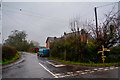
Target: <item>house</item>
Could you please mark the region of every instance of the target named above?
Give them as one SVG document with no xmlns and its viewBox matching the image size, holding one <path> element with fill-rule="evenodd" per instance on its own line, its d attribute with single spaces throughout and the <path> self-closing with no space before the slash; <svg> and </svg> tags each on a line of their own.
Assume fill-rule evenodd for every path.
<svg viewBox="0 0 120 80">
<path fill-rule="evenodd" d="M 46 49 L 49 49 L 50 45 L 58 38 L 55 37 L 47 37 L 46 44 Z"/>
<path fill-rule="evenodd" d="M 80 32 L 74 32 L 76 33 L 71 32 L 73 33 L 66 33 L 65 31 L 63 36 L 59 38 L 53 37 L 48 37 L 46 41 L 46 49 L 49 49 L 50 45 L 55 41 L 63 38 L 66 38 L 72 35 L 80 36 L 81 40 L 81 42 L 88 43 L 89 41 L 93 41 L 93 40 L 92 36 L 83 29 L 82 28 Z"/>
<path fill-rule="evenodd" d="M 80 30 L 82 31 L 69 33 L 64 32 L 64 35 L 61 37 L 64 38 L 74 35 L 74 36 L 77 35 L 75 36 L 80 36 L 81 42 L 88 43 L 89 41 L 93 41 L 94 40 L 92 36 L 88 33 L 86 33 L 88 32 L 83 29 Z"/>
<path fill-rule="evenodd" d="M 38 52 L 39 48 L 30 48 L 30 52 L 36 52 L 34 53 Z"/>
</svg>

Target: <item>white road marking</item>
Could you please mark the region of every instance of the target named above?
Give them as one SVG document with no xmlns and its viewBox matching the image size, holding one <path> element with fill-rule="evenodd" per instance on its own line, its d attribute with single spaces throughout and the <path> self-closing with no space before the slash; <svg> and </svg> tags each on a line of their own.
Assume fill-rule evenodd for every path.
<svg viewBox="0 0 120 80">
<path fill-rule="evenodd" d="M 110 67 L 106 67 L 104 68 L 108 68 Z"/>
<path fill-rule="evenodd" d="M 70 76 L 74 76 L 75 75 L 71 73 Z"/>
<path fill-rule="evenodd" d="M 54 64 L 48 61 L 45 61 L 48 63 L 54 66 L 56 66 Z"/>
<path fill-rule="evenodd" d="M 82 72 L 84 73 L 80 73 L 83 74 L 87 74 L 87 72 Z"/>
<path fill-rule="evenodd" d="M 61 65 L 56 65 L 48 61 L 45 61 L 55 67 L 61 67 L 66 65 L 59 64 Z"/>
<path fill-rule="evenodd" d="M 99 70 L 97 69 L 92 69 L 95 70 Z"/>
<path fill-rule="evenodd" d="M 97 68 L 101 70 L 102 69 L 104 68 Z"/>
<path fill-rule="evenodd" d="M 92 73 L 96 71 L 94 71 L 89 72 Z"/>
<path fill-rule="evenodd" d="M 66 77 L 64 76 L 58 76 L 61 78 Z"/>
<path fill-rule="evenodd" d="M 96 70 L 99 71 L 103 71 L 101 70 Z"/>
<path fill-rule="evenodd" d="M 39 63 L 43 68 L 51 74 L 56 78 L 58 78 L 58 76 L 57 76 L 50 71 L 40 63 Z"/>
<path fill-rule="evenodd" d="M 119 67 L 114 67 L 117 68 Z"/>
<path fill-rule="evenodd" d="M 59 65 L 55 65 L 55 67 L 61 67 L 66 65 L 61 65 L 63 64 Z"/>
<path fill-rule="evenodd" d="M 105 71 L 109 69 L 104 69 Z"/>
<path fill-rule="evenodd" d="M 72 74 L 74 72 L 67 72 L 67 74 Z"/>
<path fill-rule="evenodd" d="M 91 70 L 85 70 L 87 72 Z"/>
<path fill-rule="evenodd" d="M 71 76 L 69 75 L 65 75 L 65 77 Z"/>
<path fill-rule="evenodd" d="M 110 67 L 111 70 L 115 68 L 111 67 Z"/>
<path fill-rule="evenodd" d="M 82 72 L 84 71 L 76 71 L 77 73 Z"/>
<path fill-rule="evenodd" d="M 62 75 L 58 73 L 59 74 L 54 74 L 57 76 Z"/>
<path fill-rule="evenodd" d="M 74 76 L 77 76 L 79 74 L 74 74 Z"/>
</svg>

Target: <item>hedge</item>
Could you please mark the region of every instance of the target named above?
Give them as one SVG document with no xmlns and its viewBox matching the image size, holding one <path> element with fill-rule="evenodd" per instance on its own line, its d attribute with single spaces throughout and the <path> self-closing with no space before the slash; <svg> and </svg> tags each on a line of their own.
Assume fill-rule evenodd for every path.
<svg viewBox="0 0 120 80">
<path fill-rule="evenodd" d="M 69 36 L 71 37 L 67 37 L 66 39 L 61 39 L 54 42 L 50 47 L 50 55 L 53 57 L 55 57 L 59 59 L 64 60 L 78 62 L 88 63 L 91 62 L 89 63 L 93 62 L 96 63 L 102 61 L 99 59 L 102 57 L 97 54 L 97 46 L 95 45 L 88 45 L 83 42 L 80 42 L 82 41 L 78 38 L 80 37 L 76 37 L 76 40 L 73 36 Z M 96 43 L 91 43 L 94 44 Z"/>
<path fill-rule="evenodd" d="M 54 58 L 57 58 L 61 60 L 70 61 L 76 62 L 87 63 L 100 63 L 104 62 L 102 60 L 102 56 L 101 52 L 100 54 L 97 54 L 99 47 L 97 44 L 98 43 L 92 42 L 91 42 L 87 44 L 86 44 L 79 39 L 79 37 L 76 37 L 76 38 L 69 36 L 71 37 L 67 37 L 66 39 L 62 38 L 64 39 L 60 39 L 54 42 L 50 47 L 50 56 Z M 105 63 L 107 63 L 120 62 L 120 46 L 116 47 L 114 47 L 110 49 L 110 52 L 104 52 L 106 57 L 105 59 Z"/>
<path fill-rule="evenodd" d="M 118 46 L 111 48 L 110 51 L 107 56 L 106 59 L 107 62 L 120 62 L 120 46 Z"/>
<path fill-rule="evenodd" d="M 12 58 L 16 56 L 17 51 L 16 48 L 9 46 L 2 46 L 2 60 L 3 62 L 7 60 L 11 60 Z"/>
</svg>

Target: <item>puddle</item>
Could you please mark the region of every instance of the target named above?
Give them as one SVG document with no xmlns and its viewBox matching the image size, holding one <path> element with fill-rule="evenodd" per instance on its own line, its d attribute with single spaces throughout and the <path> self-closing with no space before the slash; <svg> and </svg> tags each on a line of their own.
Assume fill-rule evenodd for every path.
<svg viewBox="0 0 120 80">
<path fill-rule="evenodd" d="M 22 66 L 17 66 L 17 68 L 22 68 Z"/>
</svg>

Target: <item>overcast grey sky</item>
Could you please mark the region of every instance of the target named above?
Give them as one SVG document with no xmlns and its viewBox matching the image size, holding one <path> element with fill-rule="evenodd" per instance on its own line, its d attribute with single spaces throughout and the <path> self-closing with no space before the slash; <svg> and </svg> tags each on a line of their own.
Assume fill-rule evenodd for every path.
<svg viewBox="0 0 120 80">
<path fill-rule="evenodd" d="M 2 5 L 3 5 L 2 8 L 2 36 L 3 34 L 2 38 L 5 39 L 10 35 L 12 30 L 24 30 L 28 34 L 27 39 L 29 40 L 33 40 L 39 42 L 41 46 L 45 46 L 45 42 L 48 36 L 49 37 L 53 36 L 60 37 L 65 32 L 70 32 L 69 22 L 71 18 L 73 18 L 76 16 L 80 17 L 80 20 L 84 22 L 86 20 L 94 20 L 94 8 L 95 6 L 99 6 L 109 4 L 112 2 L 3 2 Z M 115 9 L 117 9 L 118 4 L 113 4 L 111 5 L 99 8 L 98 9 L 98 20 L 102 20 L 105 18 L 104 15 L 105 14 L 111 11 L 113 6 L 115 6 Z M 20 10 L 21 8 L 21 12 Z"/>
</svg>

